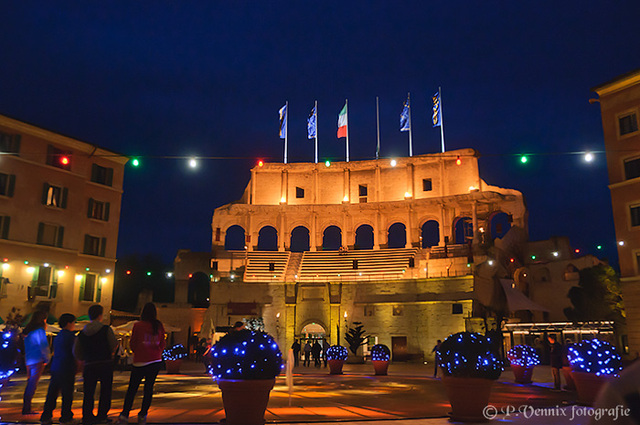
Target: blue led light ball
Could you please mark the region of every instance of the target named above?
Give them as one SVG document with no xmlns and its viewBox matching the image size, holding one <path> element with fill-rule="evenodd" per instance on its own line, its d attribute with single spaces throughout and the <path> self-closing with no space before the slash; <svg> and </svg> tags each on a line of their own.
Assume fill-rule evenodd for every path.
<svg viewBox="0 0 640 425">
<path fill-rule="evenodd" d="M 510 349 L 507 353 L 507 357 L 511 364 L 514 365 L 524 367 L 533 367 L 540 364 L 540 359 L 536 350 L 532 347 L 525 345 L 516 345 Z"/>
<path fill-rule="evenodd" d="M 493 345 L 490 339 L 478 333 L 460 332 L 449 336 L 441 345 L 437 352 L 438 363 L 446 376 L 493 379 L 498 379 L 503 369 L 503 364 L 494 351 Z"/>
<path fill-rule="evenodd" d="M 598 376 L 603 375 L 617 375 L 622 369 L 622 359 L 615 349 L 610 343 L 596 339 L 580 341 L 568 347 L 568 358 L 573 371 L 580 372 L 592 373 Z"/>
<path fill-rule="evenodd" d="M 18 332 L 15 330 L 6 330 L 0 331 L 0 381 L 7 379 L 17 371 L 18 367 Z"/>
<path fill-rule="evenodd" d="M 389 361 L 391 353 L 389 348 L 383 344 L 377 344 L 372 347 L 371 352 L 371 357 L 372 361 Z"/>
<path fill-rule="evenodd" d="M 207 357 L 208 371 L 214 379 L 245 380 L 274 379 L 280 372 L 282 364 L 282 355 L 277 344 L 271 335 L 261 331 L 245 330 L 234 331 L 221 338 L 211 349 Z"/>
<path fill-rule="evenodd" d="M 346 360 L 348 356 L 348 352 L 347 348 L 339 345 L 334 345 L 330 347 L 329 347 L 326 352 L 327 360 Z"/>
<path fill-rule="evenodd" d="M 170 348 L 163 351 L 162 355 L 163 361 L 175 361 L 187 357 L 188 353 L 185 347 L 181 344 L 177 344 Z"/>
</svg>

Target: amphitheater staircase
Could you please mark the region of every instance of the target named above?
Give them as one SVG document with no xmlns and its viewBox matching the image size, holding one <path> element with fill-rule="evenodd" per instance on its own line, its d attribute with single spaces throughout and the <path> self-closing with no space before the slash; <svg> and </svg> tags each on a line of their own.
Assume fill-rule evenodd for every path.
<svg viewBox="0 0 640 425">
<path fill-rule="evenodd" d="M 299 273 L 303 256 L 303 252 L 291 252 L 290 255 L 289 260 L 286 271 L 284 277 L 284 282 L 295 282 Z"/>
</svg>

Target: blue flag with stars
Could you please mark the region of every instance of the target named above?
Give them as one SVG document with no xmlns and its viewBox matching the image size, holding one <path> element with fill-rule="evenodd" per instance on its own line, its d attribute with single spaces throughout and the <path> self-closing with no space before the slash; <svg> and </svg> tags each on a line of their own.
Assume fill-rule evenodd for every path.
<svg viewBox="0 0 640 425">
<path fill-rule="evenodd" d="M 411 127 L 410 110 L 410 101 L 409 96 L 406 101 L 404 103 L 404 107 L 402 112 L 400 115 L 400 131 L 402 132 L 406 131 L 410 131 Z"/>
<path fill-rule="evenodd" d="M 432 116 L 433 123 L 433 127 L 441 126 L 442 122 L 442 119 L 440 103 L 440 93 L 438 90 L 433 96 L 433 118 Z"/>
<path fill-rule="evenodd" d="M 307 121 L 308 133 L 308 139 L 312 139 L 316 137 L 317 133 L 317 113 L 316 106 L 314 106 L 309 117 Z"/>
</svg>

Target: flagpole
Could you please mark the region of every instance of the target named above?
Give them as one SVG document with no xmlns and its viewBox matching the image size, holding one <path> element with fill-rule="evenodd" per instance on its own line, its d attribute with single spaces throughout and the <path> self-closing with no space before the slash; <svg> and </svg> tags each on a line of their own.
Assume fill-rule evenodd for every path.
<svg viewBox="0 0 640 425">
<path fill-rule="evenodd" d="M 380 145 L 380 136 L 379 115 L 379 99 L 377 95 L 376 97 L 376 106 L 377 126 L 377 140 L 376 155 L 376 159 L 379 159 Z"/>
<path fill-rule="evenodd" d="M 412 157 L 412 129 L 411 114 L 410 97 L 410 93 L 408 93 L 408 97 L 407 99 L 408 103 L 409 121 L 409 157 Z"/>
<path fill-rule="evenodd" d="M 288 101 L 286 101 L 285 106 L 285 133 L 284 154 L 284 164 L 287 164 L 288 141 Z"/>
<path fill-rule="evenodd" d="M 349 125 L 348 120 L 349 122 L 348 113 L 348 101 L 346 98 L 345 103 L 346 111 L 347 115 L 346 136 L 346 162 L 349 162 Z"/>
<path fill-rule="evenodd" d="M 318 130 L 317 131 L 318 125 L 318 118 L 317 109 L 317 99 L 315 102 L 315 109 L 314 107 L 315 115 L 315 162 L 317 165 L 318 161 L 318 134 L 317 136 Z"/>
<path fill-rule="evenodd" d="M 442 90 L 440 86 L 439 88 L 440 104 L 440 117 L 441 137 L 441 145 L 442 153 L 446 152 L 445 151 L 444 130 L 443 109 L 442 94 Z"/>
</svg>

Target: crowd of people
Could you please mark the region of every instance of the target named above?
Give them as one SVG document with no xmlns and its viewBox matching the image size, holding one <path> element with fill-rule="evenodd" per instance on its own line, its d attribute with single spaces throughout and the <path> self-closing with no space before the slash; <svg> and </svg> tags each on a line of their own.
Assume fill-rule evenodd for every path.
<svg viewBox="0 0 640 425">
<path fill-rule="evenodd" d="M 310 367 L 312 360 L 315 367 L 320 368 L 324 362 L 324 367 L 327 367 L 327 359 L 326 352 L 329 347 L 328 342 L 324 339 L 321 340 L 323 344 L 320 344 L 318 339 L 312 340 L 306 340 L 305 346 L 302 346 L 298 339 L 295 339 L 291 347 L 294 357 L 294 366 L 299 366 L 299 362 L 302 357 L 303 361 L 303 366 Z"/>
<path fill-rule="evenodd" d="M 82 365 L 83 386 L 82 423 L 86 425 L 107 424 L 112 422 L 108 415 L 111 406 L 114 365 L 114 361 L 119 345 L 111 327 L 102 323 L 104 308 L 100 305 L 93 305 L 87 310 L 90 321 L 76 337 L 74 330 L 77 317 L 68 313 L 61 315 L 58 321 L 61 330 L 53 341 L 53 357 L 50 352 L 45 330 L 46 312 L 35 311 L 23 332 L 24 350 L 27 373 L 27 383 L 24 393 L 22 415 L 37 415 L 32 406 L 32 399 L 46 364 L 51 361 L 50 368 L 51 376 L 43 410 L 40 416 L 40 423 L 46 425 L 52 424 L 53 413 L 60 395 L 62 399 L 60 423 L 64 425 L 75 424 L 72 409 L 74 388 L 78 365 Z M 148 410 L 151 405 L 155 381 L 162 364 L 162 353 L 165 347 L 165 329 L 157 317 L 157 311 L 154 303 L 147 303 L 142 309 L 140 320 L 134 324 L 131 336 L 130 347 L 133 352 L 133 361 L 128 388 L 125 396 L 123 409 L 117 419 L 116 424 L 128 424 L 128 420 L 138 388 L 144 379 L 143 400 L 137 423 L 145 425 Z M 97 413 L 94 414 L 95 394 L 98 382 L 100 387 Z"/>
</svg>

